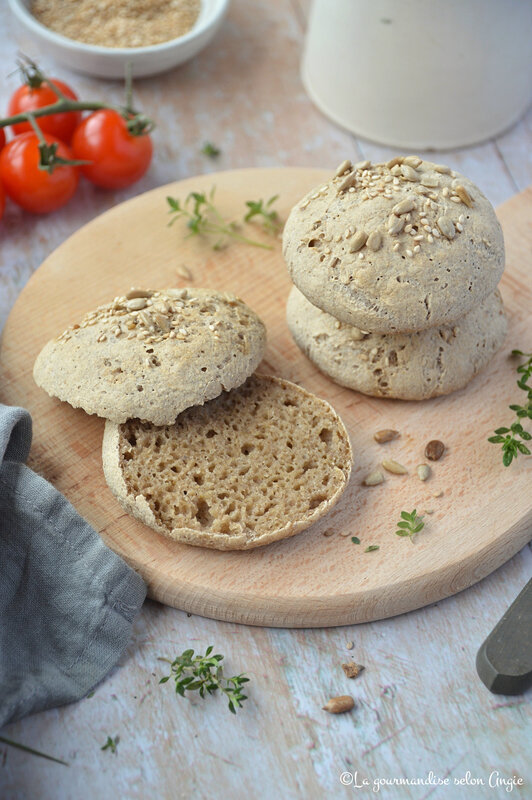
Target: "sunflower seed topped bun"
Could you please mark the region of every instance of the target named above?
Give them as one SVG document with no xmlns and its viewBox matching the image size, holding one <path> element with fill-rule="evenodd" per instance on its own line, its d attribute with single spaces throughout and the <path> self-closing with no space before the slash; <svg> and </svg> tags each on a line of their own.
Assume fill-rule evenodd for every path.
<svg viewBox="0 0 532 800">
<path fill-rule="evenodd" d="M 33 372 L 36 383 L 52 396 L 119 424 L 130 418 L 139 418 L 158 425 L 171 424 L 185 408 L 203 403 L 243 383 L 261 361 L 266 341 L 265 327 L 259 317 L 241 300 L 233 295 L 206 289 L 189 288 L 152 290 L 135 289 L 90 312 L 78 323 L 71 326 L 58 337 L 46 344 L 36 359 Z"/>
<path fill-rule="evenodd" d="M 492 206 L 475 184 L 449 167 L 422 160 L 418 156 L 397 157 L 386 163 L 344 161 L 326 183 L 310 191 L 292 210 L 284 229 L 283 252 L 292 281 L 312 303 L 343 322 L 369 332 L 382 333 L 411 332 L 451 323 L 467 313 L 495 290 L 504 269 L 504 245 L 502 231 Z"/>
<path fill-rule="evenodd" d="M 253 375 L 241 386 L 223 394 L 203 406 L 190 408 L 181 413 L 173 425 L 158 427 L 134 419 L 122 424 L 106 423 L 102 450 L 103 468 L 108 485 L 126 511 L 157 531 L 179 542 L 223 550 L 252 548 L 295 535 L 325 515 L 346 488 L 352 466 L 352 453 L 348 435 L 341 420 L 329 404 L 294 384 L 276 377 Z"/>
<path fill-rule="evenodd" d="M 293 286 L 287 304 L 287 322 L 293 337 L 300 348 L 317 367 L 339 384 L 372 396 L 412 400 L 421 400 L 449 393 L 462 388 L 482 369 L 486 366 L 504 341 L 507 325 L 500 293 L 496 290 L 466 315 L 452 324 L 414 333 L 388 334 L 368 333 L 340 322 L 311 304 L 297 288 Z"/>
</svg>

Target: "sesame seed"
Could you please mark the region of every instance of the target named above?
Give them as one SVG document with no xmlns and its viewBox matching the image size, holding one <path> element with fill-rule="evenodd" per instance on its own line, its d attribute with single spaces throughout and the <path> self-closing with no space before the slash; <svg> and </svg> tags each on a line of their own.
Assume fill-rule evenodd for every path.
<svg viewBox="0 0 532 800">
<path fill-rule="evenodd" d="M 442 191 L 442 195 L 445 197 L 449 196 L 449 189 L 448 187 L 444 187 Z"/>
<path fill-rule="evenodd" d="M 458 219 L 459 224 L 460 223 L 464 223 L 465 221 L 465 216 L 462 214 L 461 214 Z"/>
<path fill-rule="evenodd" d="M 423 234 L 419 234 L 414 236 L 414 241 L 421 241 L 424 239 L 424 235 Z"/>
<path fill-rule="evenodd" d="M 437 228 L 433 228 L 432 231 L 432 235 L 436 238 L 440 238 L 441 235 L 439 230 Z"/>
<path fill-rule="evenodd" d="M 461 223 L 457 222 L 456 224 L 455 222 L 455 226 L 458 231 L 461 232 L 463 231 L 463 227 Z"/>
<path fill-rule="evenodd" d="M 427 241 L 430 243 L 433 243 L 434 239 L 432 235 L 432 234 L 429 233 L 427 237 Z"/>
<path fill-rule="evenodd" d="M 413 255 L 413 251 L 407 248 L 405 252 L 408 257 L 412 257 Z"/>
<path fill-rule="evenodd" d="M 398 242 L 394 244 L 393 249 L 394 251 L 398 251 L 401 247 L 401 243 L 399 242 Z"/>
<path fill-rule="evenodd" d="M 413 252 L 416 253 L 420 252 L 420 245 L 416 245 L 413 249 Z"/>
<path fill-rule="evenodd" d="M 460 198 L 457 196 L 454 195 L 449 198 L 452 202 L 453 202 L 458 204 L 462 202 Z"/>
</svg>

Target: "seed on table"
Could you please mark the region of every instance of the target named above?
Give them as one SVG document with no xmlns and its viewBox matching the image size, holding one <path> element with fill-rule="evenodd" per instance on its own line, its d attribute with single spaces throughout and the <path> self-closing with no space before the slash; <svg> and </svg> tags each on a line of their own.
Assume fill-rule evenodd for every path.
<svg viewBox="0 0 532 800">
<path fill-rule="evenodd" d="M 354 648 L 354 642 L 352 641 L 348 641 L 346 644 L 346 649 L 351 650 Z"/>
<path fill-rule="evenodd" d="M 368 486 L 372 486 L 380 484 L 384 481 L 384 476 L 381 470 L 376 469 L 369 473 L 363 481 L 363 485 Z"/>
<path fill-rule="evenodd" d="M 193 280 L 192 274 L 189 268 L 185 264 L 181 264 L 176 269 L 176 274 L 180 277 L 185 280 Z"/>
<path fill-rule="evenodd" d="M 407 474 L 408 470 L 401 464 L 394 460 L 384 460 L 382 463 L 383 468 L 389 472 L 396 474 Z"/>
<path fill-rule="evenodd" d="M 364 666 L 356 663 L 352 661 L 341 664 L 343 670 L 345 674 L 348 678 L 356 678 L 365 668 Z"/>
<path fill-rule="evenodd" d="M 432 461 L 436 461 L 441 458 L 445 450 L 445 445 L 441 441 L 437 440 L 431 440 L 426 445 L 424 453 L 426 458 Z"/>
<path fill-rule="evenodd" d="M 391 429 L 384 429 L 377 431 L 374 435 L 374 440 L 380 444 L 385 443 L 391 441 L 395 439 L 400 435 L 398 431 Z"/>
<path fill-rule="evenodd" d="M 430 477 L 431 471 L 429 466 L 425 464 L 422 464 L 417 467 L 417 472 L 418 476 L 421 481 L 426 481 Z"/>
<path fill-rule="evenodd" d="M 345 695 L 331 698 L 322 709 L 328 712 L 334 714 L 343 713 L 349 711 L 353 708 L 355 704 L 353 698 L 350 696 Z"/>
<path fill-rule="evenodd" d="M 322 534 L 326 537 L 329 537 L 333 535 L 334 535 L 335 531 L 334 529 L 328 529 Z"/>
</svg>

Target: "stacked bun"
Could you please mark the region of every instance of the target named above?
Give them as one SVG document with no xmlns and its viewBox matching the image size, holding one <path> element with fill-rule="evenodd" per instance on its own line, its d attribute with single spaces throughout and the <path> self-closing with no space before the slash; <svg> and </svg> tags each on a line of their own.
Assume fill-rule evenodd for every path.
<svg viewBox="0 0 532 800">
<path fill-rule="evenodd" d="M 292 210 L 284 230 L 283 252 L 294 285 L 287 305 L 287 321 L 295 341 L 317 367 L 342 385 L 370 395 L 406 399 L 425 399 L 460 389 L 485 366 L 504 340 L 506 325 L 502 301 L 497 289 L 504 267 L 504 245 L 502 231 L 490 202 L 470 180 L 446 167 L 410 155 L 379 164 L 342 162 L 329 181 L 309 192 Z"/>
</svg>

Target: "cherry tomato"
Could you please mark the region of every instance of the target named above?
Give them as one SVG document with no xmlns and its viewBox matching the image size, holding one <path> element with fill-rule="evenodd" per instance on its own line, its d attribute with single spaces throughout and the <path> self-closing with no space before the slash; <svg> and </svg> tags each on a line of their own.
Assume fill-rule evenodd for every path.
<svg viewBox="0 0 532 800">
<path fill-rule="evenodd" d="M 21 207 L 34 213 L 47 213 L 64 205 L 75 192 L 79 179 L 78 168 L 70 166 L 57 166 L 51 174 L 39 168 L 39 140 L 34 132 L 26 132 L 11 140 L 0 153 L 0 180 L 8 196 Z M 68 146 L 48 134 L 44 134 L 47 143 L 58 142 L 57 154 L 64 158 L 72 158 L 71 150 Z"/>
<path fill-rule="evenodd" d="M 1 184 L 0 185 L 0 221 L 3 216 L 5 208 L 5 195 L 4 190 Z"/>
<path fill-rule="evenodd" d="M 88 180 L 101 187 L 112 189 L 119 189 L 127 187 L 140 179 L 147 170 L 150 164 L 153 150 L 151 139 L 148 134 L 132 135 L 128 130 L 126 122 L 120 114 L 114 110 L 104 109 L 91 114 L 83 120 L 76 130 L 72 142 L 72 150 L 76 159 L 91 161 L 91 163 L 80 167 L 82 173 Z"/>
<path fill-rule="evenodd" d="M 11 97 L 8 107 L 8 117 L 21 113 L 35 110 L 54 103 L 58 100 L 58 96 L 48 83 L 42 83 L 39 87 L 33 88 L 26 84 L 18 88 Z M 64 142 L 69 143 L 77 126 L 81 120 L 81 112 L 64 112 L 39 118 L 38 123 L 42 131 L 56 137 Z M 54 78 L 50 80 L 66 97 L 73 100 L 78 100 L 77 96 L 68 85 L 61 81 Z M 12 126 L 13 131 L 16 135 L 33 130 L 29 122 L 21 122 Z"/>
<path fill-rule="evenodd" d="M 2 128 L 0 128 L 0 151 L 4 146 L 6 141 L 4 129 Z"/>
</svg>

